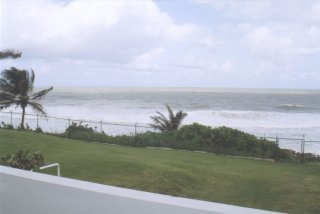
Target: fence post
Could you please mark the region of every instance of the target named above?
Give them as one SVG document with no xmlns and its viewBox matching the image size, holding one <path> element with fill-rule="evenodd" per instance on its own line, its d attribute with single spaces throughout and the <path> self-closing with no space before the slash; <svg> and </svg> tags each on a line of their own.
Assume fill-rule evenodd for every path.
<svg viewBox="0 0 320 214">
<path fill-rule="evenodd" d="M 276 144 L 279 145 L 279 139 L 277 135 L 276 138 Z"/>
<path fill-rule="evenodd" d="M 71 124 L 71 120 L 72 119 L 68 118 L 68 127 L 66 128 L 69 128 Z M 68 134 L 68 138 L 70 138 L 70 132 L 68 130 L 67 136 Z"/>
<path fill-rule="evenodd" d="M 134 145 L 137 146 L 138 145 L 137 136 L 137 123 L 135 123 L 134 126 Z"/>
<path fill-rule="evenodd" d="M 137 123 L 135 123 L 135 136 L 137 133 Z"/>
<path fill-rule="evenodd" d="M 12 111 L 10 111 L 11 115 L 10 113 L 11 117 L 10 116 L 11 119 L 11 124 L 13 127 L 13 120 L 12 115 Z"/>
<path fill-rule="evenodd" d="M 304 158 L 305 146 L 305 137 L 303 134 L 303 138 L 301 140 L 301 155 L 300 153 L 301 159 L 301 164 L 305 163 L 304 162 Z"/>
<path fill-rule="evenodd" d="M 103 127 L 103 122 L 101 119 L 100 124 L 100 141 L 102 144 L 102 138 L 103 132 L 102 125 Z"/>
<path fill-rule="evenodd" d="M 37 128 L 39 128 L 39 115 L 37 113 Z"/>
</svg>

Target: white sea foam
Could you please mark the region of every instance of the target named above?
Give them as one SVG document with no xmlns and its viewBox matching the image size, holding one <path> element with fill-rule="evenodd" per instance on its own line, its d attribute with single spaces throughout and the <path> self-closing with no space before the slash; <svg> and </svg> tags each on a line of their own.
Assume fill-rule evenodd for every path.
<svg viewBox="0 0 320 214">
<path fill-rule="evenodd" d="M 260 137 L 267 136 L 289 137 L 300 138 L 305 136 L 307 140 L 320 140 L 320 114 L 314 113 L 288 113 L 278 112 L 256 111 L 219 110 L 198 110 L 194 111 L 186 111 L 188 115 L 183 123 L 185 124 L 198 123 L 215 127 L 224 126 L 233 127 Z M 95 108 L 88 106 L 87 107 L 81 106 L 48 107 L 50 114 L 64 117 L 68 117 L 80 119 L 91 120 L 110 122 L 118 122 L 147 124 L 151 122 L 150 116 L 155 115 L 156 108 L 127 108 L 125 106 L 117 106 L 118 108 L 107 106 L 100 106 Z M 286 148 L 294 149 L 298 151 L 300 148 L 300 142 L 287 142 L 281 141 L 280 145 Z M 320 153 L 320 149 L 318 143 L 311 144 L 313 145 L 307 144 L 306 151 L 315 152 Z M 117 127 L 116 131 L 122 128 Z"/>
<path fill-rule="evenodd" d="M 255 111 L 243 111 L 221 110 L 209 111 L 208 109 L 203 111 L 195 111 L 189 112 L 189 117 L 186 118 L 186 121 L 191 122 L 197 122 L 209 125 L 218 126 L 224 125 L 234 127 L 243 127 L 245 128 L 250 127 L 273 128 L 319 128 L 320 131 L 320 114 L 312 113 L 287 113 L 277 112 Z"/>
<path fill-rule="evenodd" d="M 243 111 L 221 110 L 199 110 L 195 111 L 186 111 L 188 115 L 185 120 L 184 124 L 198 123 L 215 127 L 220 126 L 225 126 L 237 128 L 248 131 L 252 133 L 270 133 L 270 130 L 274 130 L 271 133 L 283 136 L 293 135 L 295 131 L 300 135 L 313 133 L 313 136 L 320 140 L 320 114 L 312 113 L 290 113 L 276 112 L 254 111 Z M 66 106 L 62 107 L 47 107 L 49 114 L 61 117 L 88 120 L 92 120 L 110 122 L 138 123 L 147 124 L 151 122 L 150 117 L 159 109 L 153 108 L 146 108 L 142 109 L 134 108 L 125 108 L 125 106 L 119 106 L 115 109 L 107 106 L 102 106 L 94 108 L 89 106 L 88 107 L 80 106 Z"/>
<path fill-rule="evenodd" d="M 165 104 L 169 104 L 174 111 L 182 109 L 189 114 L 185 119 L 184 124 L 198 123 L 215 127 L 222 126 L 226 126 L 235 128 L 260 136 L 265 136 L 293 137 L 300 138 L 305 135 L 306 139 L 320 140 L 320 90 L 311 91 L 287 90 L 253 90 L 247 89 L 243 90 L 233 89 L 146 89 L 114 89 L 102 88 L 96 89 L 75 88 L 71 89 L 59 89 L 50 93 L 45 100 L 44 105 L 49 116 L 86 120 L 90 120 L 117 123 L 139 123 L 146 124 L 151 123 L 150 116 L 155 115 L 156 111 L 166 112 Z M 52 125 L 48 126 L 50 130 L 63 130 L 68 125 L 68 121 L 54 121 Z M 307 144 L 306 148 L 316 151 L 320 153 L 319 143 Z M 110 127 L 109 133 L 118 133 L 122 132 L 121 127 Z M 291 142 L 285 142 L 285 147 L 292 148 Z M 297 150 L 299 149 L 299 143 L 295 142 L 293 147 Z M 96 124 L 91 124 L 91 126 L 96 126 Z"/>
<path fill-rule="evenodd" d="M 297 109 L 301 109 L 305 108 L 305 106 L 297 104 L 285 104 L 277 106 L 278 108 L 283 109 L 287 109 L 292 110 Z"/>
</svg>

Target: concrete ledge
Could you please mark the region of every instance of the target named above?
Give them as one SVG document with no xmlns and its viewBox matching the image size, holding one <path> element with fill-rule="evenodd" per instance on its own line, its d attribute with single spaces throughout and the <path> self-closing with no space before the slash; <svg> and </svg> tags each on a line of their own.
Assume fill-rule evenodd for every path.
<svg viewBox="0 0 320 214">
<path fill-rule="evenodd" d="M 85 214 L 89 213 L 100 214 L 126 214 L 130 213 L 145 214 L 197 214 L 230 213 L 260 214 L 275 213 L 267 211 L 203 201 L 182 198 L 116 187 L 88 182 L 60 177 L 0 166 L 0 213 L 9 214 L 23 214 L 27 213 L 38 214 L 65 214 Z"/>
</svg>

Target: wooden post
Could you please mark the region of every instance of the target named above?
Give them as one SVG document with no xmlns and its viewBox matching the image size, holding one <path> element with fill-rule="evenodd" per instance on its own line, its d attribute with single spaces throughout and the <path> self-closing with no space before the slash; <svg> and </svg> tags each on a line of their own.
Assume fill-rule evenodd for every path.
<svg viewBox="0 0 320 214">
<path fill-rule="evenodd" d="M 102 143 L 103 127 L 101 126 L 103 126 L 103 122 L 101 119 L 100 124 L 100 142 Z"/>
</svg>

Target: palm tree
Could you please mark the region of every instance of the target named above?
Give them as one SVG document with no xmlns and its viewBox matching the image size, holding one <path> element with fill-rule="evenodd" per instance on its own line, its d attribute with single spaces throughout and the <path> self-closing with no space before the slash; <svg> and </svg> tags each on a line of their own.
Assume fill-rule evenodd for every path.
<svg viewBox="0 0 320 214">
<path fill-rule="evenodd" d="M 21 128 L 24 129 L 24 125 L 25 111 L 26 107 L 29 106 L 36 112 L 46 117 L 46 113 L 44 110 L 42 105 L 37 101 L 44 97 L 47 93 L 53 89 L 53 87 L 48 88 L 32 94 L 35 77 L 33 69 L 31 72 L 24 70 L 20 70 L 12 66 L 11 69 L 5 70 L 1 73 L 0 84 L 0 110 L 4 109 L 10 106 L 15 105 L 22 108 Z"/>
<path fill-rule="evenodd" d="M 159 115 L 155 116 L 151 116 L 152 121 L 153 119 L 153 124 L 149 124 L 154 128 L 159 130 L 162 132 L 169 131 L 178 130 L 180 126 L 182 121 L 187 115 L 188 114 L 182 111 L 178 111 L 175 115 L 170 107 L 171 106 L 166 105 L 166 107 L 168 111 L 168 118 L 161 113 L 157 111 L 156 113 Z"/>
<path fill-rule="evenodd" d="M 21 53 L 20 51 L 16 51 L 9 49 L 1 51 L 0 52 L 0 57 L 1 61 L 3 59 L 11 58 L 15 59 L 21 57 Z"/>
</svg>

